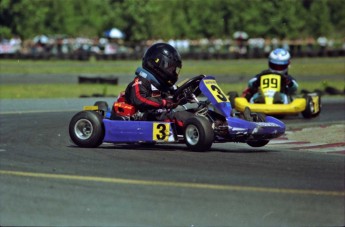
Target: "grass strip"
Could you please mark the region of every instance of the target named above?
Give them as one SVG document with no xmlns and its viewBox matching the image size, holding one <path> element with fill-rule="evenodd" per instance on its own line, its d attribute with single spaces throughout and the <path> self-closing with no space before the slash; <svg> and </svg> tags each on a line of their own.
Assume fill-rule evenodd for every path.
<svg viewBox="0 0 345 227">
<path fill-rule="evenodd" d="M 76 75 L 91 74 L 100 75 L 104 74 L 117 75 L 133 75 L 134 70 L 141 64 L 140 60 L 132 60 L 100 61 L 92 60 L 84 62 L 82 61 L 66 61 L 60 60 L 56 61 L 10 60 L 1 59 L 0 62 L 0 74 L 8 76 L 12 74 L 23 75 L 49 75 L 53 74 L 57 76 L 62 75 Z M 91 96 L 95 94 L 107 96 L 113 96 L 124 90 L 126 85 L 118 85 L 118 86 L 98 84 L 20 84 L 20 80 L 17 84 L 0 84 L 0 99 L 46 98 L 76 98 L 82 95 Z M 315 89 L 324 90 L 325 86 L 332 86 L 339 90 L 343 91 L 345 86 L 345 57 L 338 57 L 336 58 L 293 58 L 289 72 L 296 78 L 300 86 L 298 90 L 304 89 L 310 91 L 314 91 Z M 267 67 L 267 59 L 230 59 L 228 60 L 185 60 L 183 63 L 182 75 L 197 75 L 201 74 L 212 75 L 222 75 L 251 77 Z M 224 92 L 232 91 L 236 91 L 240 94 L 247 86 L 247 82 L 240 82 L 236 83 L 219 83 Z M 315 76 L 325 79 L 315 81 L 308 78 Z"/>
<path fill-rule="evenodd" d="M 0 87 L 0 99 L 21 99 L 30 98 L 34 99 L 39 98 L 75 98 L 79 97 L 83 95 L 90 96 L 96 95 L 109 96 L 117 96 L 120 92 L 125 90 L 126 85 L 117 85 L 91 84 L 9 84 L 5 85 L 3 83 Z M 232 91 L 237 91 L 240 95 L 246 87 L 246 83 L 219 83 L 220 86 L 225 93 Z M 306 82 L 300 83 L 299 91 L 305 89 L 310 91 L 314 91 L 316 89 L 324 90 L 322 82 L 318 81 L 314 82 Z M 343 88 L 343 84 L 335 82 L 330 82 L 329 85 L 333 86 L 341 91 Z"/>
<path fill-rule="evenodd" d="M 141 65 L 141 62 L 132 60 L 125 61 L 121 60 L 111 61 L 45 61 L 20 60 L 0 60 L 0 64 L 1 74 L 36 74 L 40 75 L 53 74 L 72 75 L 89 74 L 118 74 L 132 75 L 137 67 Z M 184 75 L 197 75 L 201 74 L 212 75 L 255 75 L 267 67 L 267 59 L 230 59 L 228 60 L 187 60 L 183 61 L 183 67 L 181 73 Z M 292 59 L 289 72 L 297 78 L 315 75 L 322 76 L 339 75 L 345 75 L 345 70 L 344 65 L 345 57 L 339 57 L 335 58 L 300 58 Z"/>
</svg>

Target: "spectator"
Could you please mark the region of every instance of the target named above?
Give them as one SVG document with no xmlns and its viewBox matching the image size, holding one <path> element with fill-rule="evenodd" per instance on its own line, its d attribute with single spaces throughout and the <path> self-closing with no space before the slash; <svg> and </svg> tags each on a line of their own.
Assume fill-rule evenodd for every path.
<svg viewBox="0 0 345 227">
<path fill-rule="evenodd" d="M 326 49 L 328 41 L 329 40 L 325 37 L 323 36 L 319 36 L 321 37 L 318 37 L 317 42 L 319 46 L 319 56 L 325 56 L 326 54 Z"/>
</svg>

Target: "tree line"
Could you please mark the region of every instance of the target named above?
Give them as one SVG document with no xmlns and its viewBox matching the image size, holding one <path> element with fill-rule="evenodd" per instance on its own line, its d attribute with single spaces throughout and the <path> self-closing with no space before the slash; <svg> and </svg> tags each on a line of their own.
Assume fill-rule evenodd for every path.
<svg viewBox="0 0 345 227">
<path fill-rule="evenodd" d="M 221 38 L 230 38 L 235 31 L 246 31 L 250 37 L 285 38 L 291 39 L 307 37 L 315 37 L 324 36 L 336 38 L 343 38 L 345 34 L 345 5 L 343 0 L 0 0 L 0 38 L 7 38 L 18 35 L 23 39 L 29 39 L 41 34 L 50 35 L 63 34 L 68 36 L 99 37 L 103 36 L 105 30 L 115 27 L 125 32 L 125 41 L 138 41 L 152 39 L 189 38 L 187 39 L 210 38 L 214 37 Z"/>
</svg>

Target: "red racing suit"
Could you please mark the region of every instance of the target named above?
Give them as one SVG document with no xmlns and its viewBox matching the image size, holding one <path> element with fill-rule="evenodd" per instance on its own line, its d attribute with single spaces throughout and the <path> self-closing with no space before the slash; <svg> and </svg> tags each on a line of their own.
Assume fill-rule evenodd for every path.
<svg viewBox="0 0 345 227">
<path fill-rule="evenodd" d="M 174 109 L 177 104 L 173 103 L 171 97 L 174 92 L 174 86 L 166 90 L 159 90 L 160 85 L 158 81 L 147 71 L 139 67 L 136 72 L 136 76 L 132 82 L 128 85 L 125 91 L 125 97 L 126 103 L 133 105 L 138 110 L 144 113 L 144 120 L 152 120 L 171 121 L 175 122 L 177 126 L 182 127 L 185 120 L 195 115 L 191 112 L 185 111 L 164 111 L 164 109 Z"/>
<path fill-rule="evenodd" d="M 168 101 L 167 100 L 169 93 L 159 91 L 149 80 L 145 78 L 140 76 L 136 76 L 134 80 L 128 85 L 125 92 L 125 96 L 126 102 L 136 107 L 140 111 L 144 111 L 156 109 L 160 109 L 166 107 Z"/>
</svg>

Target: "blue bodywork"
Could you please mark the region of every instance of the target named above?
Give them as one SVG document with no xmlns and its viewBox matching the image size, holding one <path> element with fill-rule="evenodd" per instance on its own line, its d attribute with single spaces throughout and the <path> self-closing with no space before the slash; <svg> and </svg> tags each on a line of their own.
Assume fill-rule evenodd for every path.
<svg viewBox="0 0 345 227">
<path fill-rule="evenodd" d="M 173 131 L 174 127 L 174 123 L 167 122 L 145 121 L 128 121 L 114 120 L 104 119 L 103 122 L 104 122 L 105 132 L 104 142 L 120 143 L 123 142 L 129 143 L 136 142 L 175 142 L 176 140 L 175 135 Z M 165 127 L 165 130 L 162 130 L 162 127 Z"/>
</svg>

